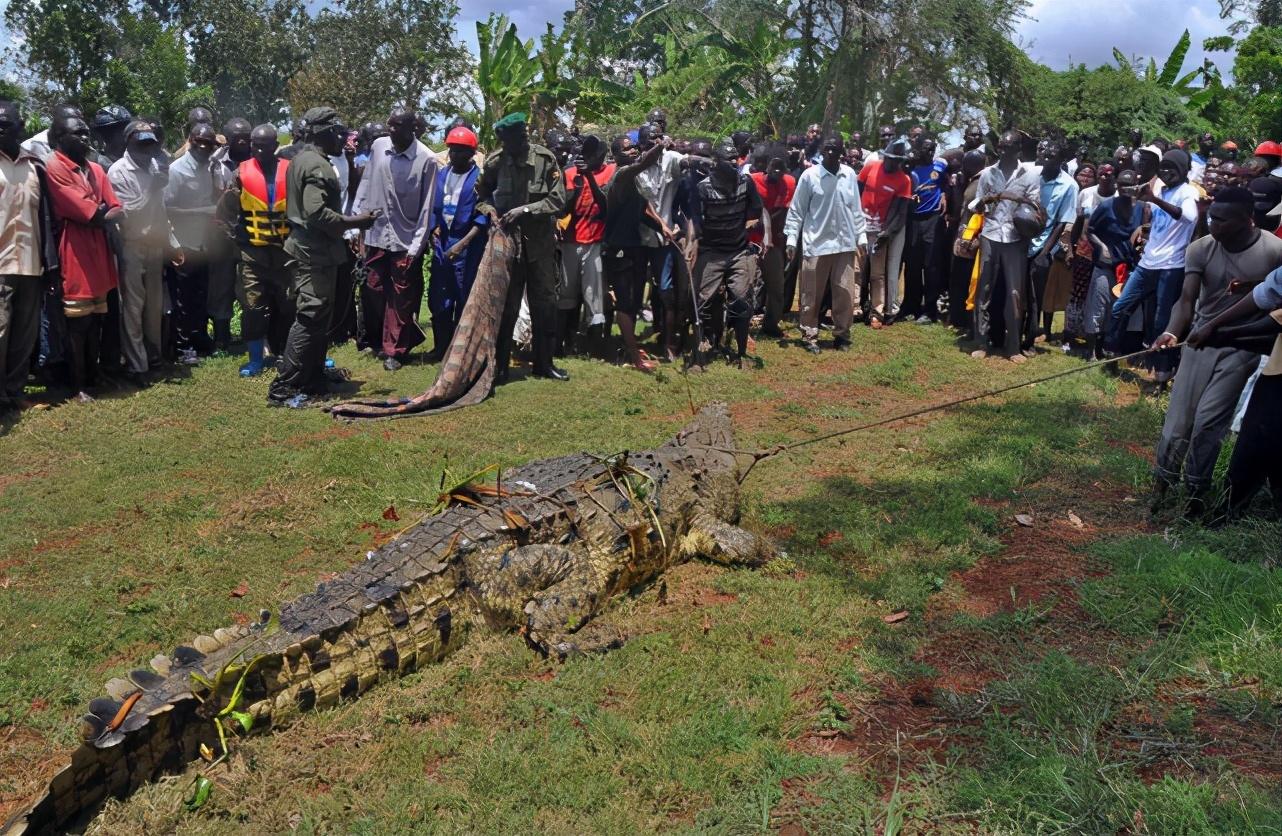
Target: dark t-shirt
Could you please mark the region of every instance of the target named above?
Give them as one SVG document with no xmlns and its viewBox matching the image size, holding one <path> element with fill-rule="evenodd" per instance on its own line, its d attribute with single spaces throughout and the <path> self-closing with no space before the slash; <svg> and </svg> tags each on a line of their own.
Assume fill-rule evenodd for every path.
<svg viewBox="0 0 1282 836">
<path fill-rule="evenodd" d="M 640 230 L 646 204 L 646 200 L 638 190 L 635 178 L 619 181 L 617 170 L 604 189 L 607 199 L 607 204 L 604 239 L 607 248 L 615 250 L 625 248 L 643 246 Z"/>
<path fill-rule="evenodd" d="M 1100 239 L 1110 251 L 1106 254 L 1096 253 L 1096 263 L 1109 263 L 1101 256 L 1110 255 L 1113 263 L 1122 262 L 1133 265 L 1138 258 L 1130 241 L 1130 237 L 1143 221 L 1143 205 L 1137 201 L 1132 201 L 1132 210 L 1129 217 L 1119 218 L 1114 208 L 1115 198 L 1109 197 L 1100 202 L 1090 217 L 1089 224 L 1090 233 Z"/>
<path fill-rule="evenodd" d="M 752 181 L 747 175 L 739 174 L 733 188 L 728 191 L 722 191 L 711 176 L 699 183 L 695 191 L 694 210 L 696 227 L 701 230 L 701 249 L 714 252 L 739 252 L 747 247 L 747 234 L 746 225 L 749 220 L 760 218 L 763 207 L 760 194 Z"/>
</svg>

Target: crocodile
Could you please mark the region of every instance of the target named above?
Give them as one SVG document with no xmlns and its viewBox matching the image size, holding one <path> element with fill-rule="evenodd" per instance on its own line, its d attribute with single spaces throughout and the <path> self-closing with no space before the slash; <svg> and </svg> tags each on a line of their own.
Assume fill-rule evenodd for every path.
<svg viewBox="0 0 1282 836">
<path fill-rule="evenodd" d="M 740 471 L 729 412 L 724 403 L 708 405 L 670 441 L 652 450 L 601 457 L 583 453 L 538 461 L 502 474 L 500 483 L 419 522 L 338 577 L 283 605 L 275 617 L 265 610 L 259 624 L 220 629 L 150 660 L 152 670 L 137 670 L 106 684 L 107 696 L 93 700 L 81 722 L 82 742 L 42 795 L 5 824 L 9 834 L 61 832 L 85 823 L 109 797 L 122 798 L 158 775 L 180 771 L 197 758 L 219 757 L 226 748 L 216 725 L 239 715 L 252 730 L 283 728 L 303 712 L 331 707 L 359 696 L 382 680 L 440 661 L 457 649 L 474 629 L 518 631 L 536 652 L 560 659 L 617 645 L 617 634 L 592 621 L 612 598 L 652 583 L 669 567 L 697 557 L 729 565 L 759 566 L 774 556 L 769 541 L 738 526 Z"/>
</svg>

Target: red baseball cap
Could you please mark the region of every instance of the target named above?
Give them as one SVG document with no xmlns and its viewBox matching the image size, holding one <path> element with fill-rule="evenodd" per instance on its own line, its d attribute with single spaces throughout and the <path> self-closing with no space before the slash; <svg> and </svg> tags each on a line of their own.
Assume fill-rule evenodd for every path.
<svg viewBox="0 0 1282 836">
<path fill-rule="evenodd" d="M 1275 141 L 1269 140 L 1258 145 L 1254 151 L 1254 156 L 1269 156 L 1282 157 L 1282 145 Z"/>
<path fill-rule="evenodd" d="M 478 147 L 478 140 L 476 134 L 471 130 L 464 126 L 457 126 L 450 131 L 447 136 L 445 142 L 447 146 L 454 145 L 460 145 L 475 149 Z"/>
</svg>

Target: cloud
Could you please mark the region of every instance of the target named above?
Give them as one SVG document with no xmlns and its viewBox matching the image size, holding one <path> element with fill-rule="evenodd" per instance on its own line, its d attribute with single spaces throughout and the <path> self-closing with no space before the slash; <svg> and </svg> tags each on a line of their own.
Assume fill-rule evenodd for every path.
<svg viewBox="0 0 1282 836">
<path fill-rule="evenodd" d="M 1033 0 L 1026 19 L 1017 26 L 1017 38 L 1026 45 L 1032 58 L 1055 69 L 1064 69 L 1070 64 L 1085 64 L 1090 67 L 1114 63 L 1112 48 L 1116 47 L 1129 57 L 1156 58 L 1159 65 L 1175 45 L 1184 29 L 1189 29 L 1192 43 L 1183 63 L 1186 72 L 1200 65 L 1207 56 L 1227 73 L 1231 60 L 1227 53 L 1206 53 L 1201 45 L 1204 38 L 1226 34 L 1229 22 L 1219 19 L 1217 0 L 1185 0 L 1181 3 L 1171 3 L 1166 0 L 1079 0 Z"/>
<path fill-rule="evenodd" d="M 455 23 L 458 34 L 474 54 L 477 50 L 476 23 L 484 20 L 492 13 L 506 14 L 517 27 L 518 33 L 522 39 L 536 38 L 545 31 L 546 24 L 550 22 L 559 27 L 565 13 L 574 8 L 574 0 L 539 0 L 532 3 L 515 0 L 493 0 L 483 3 L 474 1 L 460 4 L 461 12 Z"/>
</svg>

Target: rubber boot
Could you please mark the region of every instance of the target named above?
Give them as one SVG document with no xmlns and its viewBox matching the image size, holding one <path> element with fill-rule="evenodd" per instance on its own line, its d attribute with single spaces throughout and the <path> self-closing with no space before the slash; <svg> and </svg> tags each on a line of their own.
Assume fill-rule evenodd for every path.
<svg viewBox="0 0 1282 836">
<path fill-rule="evenodd" d="M 605 325 L 591 325 L 587 330 L 585 345 L 583 346 L 586 356 L 597 359 L 605 359 L 606 348 Z"/>
<path fill-rule="evenodd" d="M 506 337 L 500 334 L 497 339 L 495 358 L 495 376 L 494 381 L 496 385 L 508 383 L 510 375 L 510 359 L 513 339 L 510 333 Z"/>
<path fill-rule="evenodd" d="M 577 309 L 559 311 L 558 324 L 558 331 L 555 356 L 560 357 L 572 356 L 576 354 L 576 342 L 579 318 Z"/>
<path fill-rule="evenodd" d="M 533 376 L 543 378 L 564 381 L 569 381 L 569 375 L 563 370 L 556 367 L 553 363 L 553 358 L 557 337 L 555 333 L 536 334 L 533 341 L 534 355 Z"/>
<path fill-rule="evenodd" d="M 231 344 L 231 324 L 230 320 L 223 319 L 213 320 L 214 344 L 214 348 L 216 352 L 228 352 Z"/>
<path fill-rule="evenodd" d="M 240 377 L 251 377 L 260 374 L 264 369 L 264 341 L 260 339 L 246 341 L 246 345 L 249 357 L 249 361 L 240 367 L 239 371 Z"/>
</svg>

